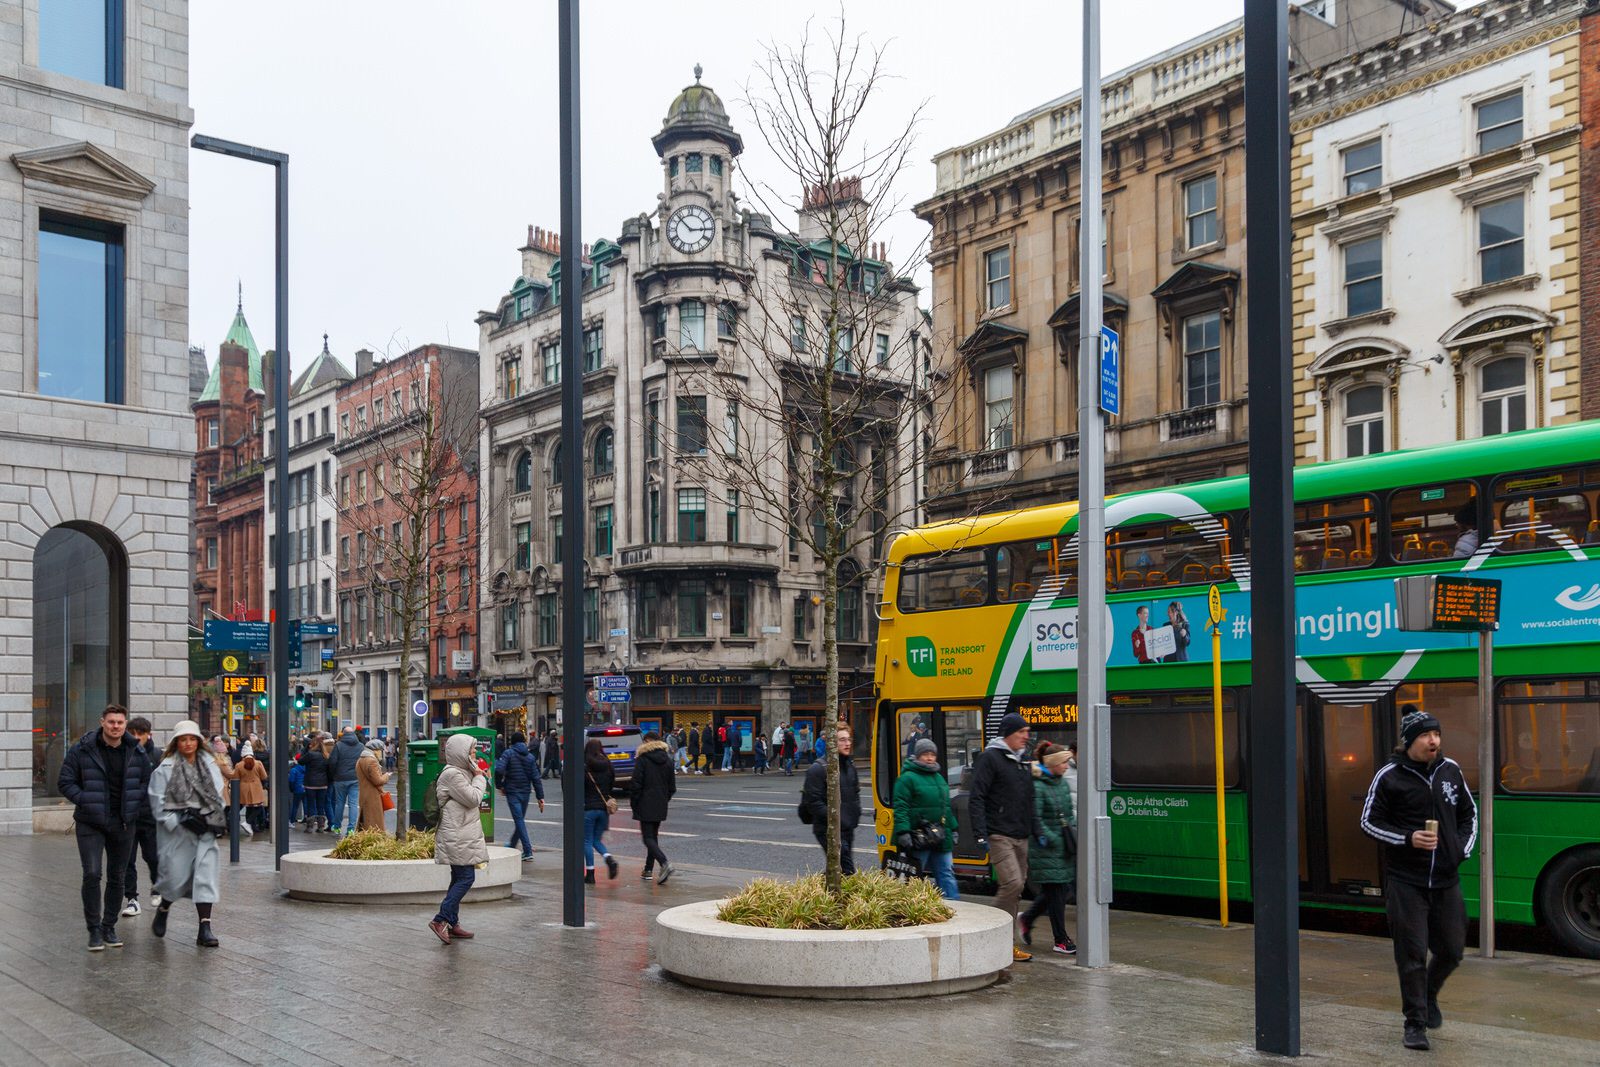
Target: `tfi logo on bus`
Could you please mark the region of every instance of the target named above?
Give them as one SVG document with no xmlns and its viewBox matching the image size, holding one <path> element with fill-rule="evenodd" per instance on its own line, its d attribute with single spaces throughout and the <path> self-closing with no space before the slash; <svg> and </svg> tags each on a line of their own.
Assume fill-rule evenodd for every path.
<svg viewBox="0 0 1600 1067">
<path fill-rule="evenodd" d="M 937 659 L 936 650 L 932 641 L 924 637 L 908 637 L 906 643 L 906 657 L 908 666 L 913 675 L 920 677 L 935 677 L 937 669 Z"/>
</svg>

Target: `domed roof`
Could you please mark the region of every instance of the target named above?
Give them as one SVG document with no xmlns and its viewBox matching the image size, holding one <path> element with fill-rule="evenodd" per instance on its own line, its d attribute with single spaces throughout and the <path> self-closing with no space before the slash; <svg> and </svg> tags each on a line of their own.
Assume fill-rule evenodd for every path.
<svg viewBox="0 0 1600 1067">
<path fill-rule="evenodd" d="M 652 139 L 658 154 L 664 154 L 669 147 L 681 139 L 694 136 L 715 138 L 728 146 L 732 154 L 736 155 L 742 152 L 742 140 L 733 129 L 726 109 L 718 94 L 708 86 L 701 84 L 702 68 L 698 63 L 694 68 L 695 82 L 682 90 L 670 104 L 660 132 Z"/>
</svg>

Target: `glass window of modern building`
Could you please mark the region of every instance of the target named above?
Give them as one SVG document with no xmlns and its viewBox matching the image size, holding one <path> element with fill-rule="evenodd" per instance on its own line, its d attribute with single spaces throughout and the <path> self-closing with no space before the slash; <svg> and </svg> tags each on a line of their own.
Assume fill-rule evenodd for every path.
<svg viewBox="0 0 1600 1067">
<path fill-rule="evenodd" d="M 123 403 L 124 359 L 124 269 L 122 227 L 44 212 L 39 224 L 38 321 L 38 391 L 43 395 L 113 404 Z"/>
</svg>

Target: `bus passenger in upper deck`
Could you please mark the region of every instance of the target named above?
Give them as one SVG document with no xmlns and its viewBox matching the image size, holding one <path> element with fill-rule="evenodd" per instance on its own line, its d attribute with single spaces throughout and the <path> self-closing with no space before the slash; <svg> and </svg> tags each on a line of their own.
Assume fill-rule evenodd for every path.
<svg viewBox="0 0 1600 1067">
<path fill-rule="evenodd" d="M 1455 514 L 1455 522 L 1462 532 L 1455 543 L 1453 551 L 1453 558 L 1469 558 L 1479 547 L 1481 535 L 1478 526 L 1477 505 L 1475 500 L 1470 500 Z"/>
</svg>

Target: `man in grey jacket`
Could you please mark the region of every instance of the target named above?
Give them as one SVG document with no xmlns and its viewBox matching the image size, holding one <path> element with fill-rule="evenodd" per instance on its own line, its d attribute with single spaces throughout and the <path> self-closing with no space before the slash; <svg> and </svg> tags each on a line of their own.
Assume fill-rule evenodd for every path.
<svg viewBox="0 0 1600 1067">
<path fill-rule="evenodd" d="M 365 749 L 354 728 L 346 725 L 328 758 L 328 776 L 332 789 L 333 830 L 337 835 L 354 832 L 358 819 L 358 782 L 356 764 Z"/>
</svg>

